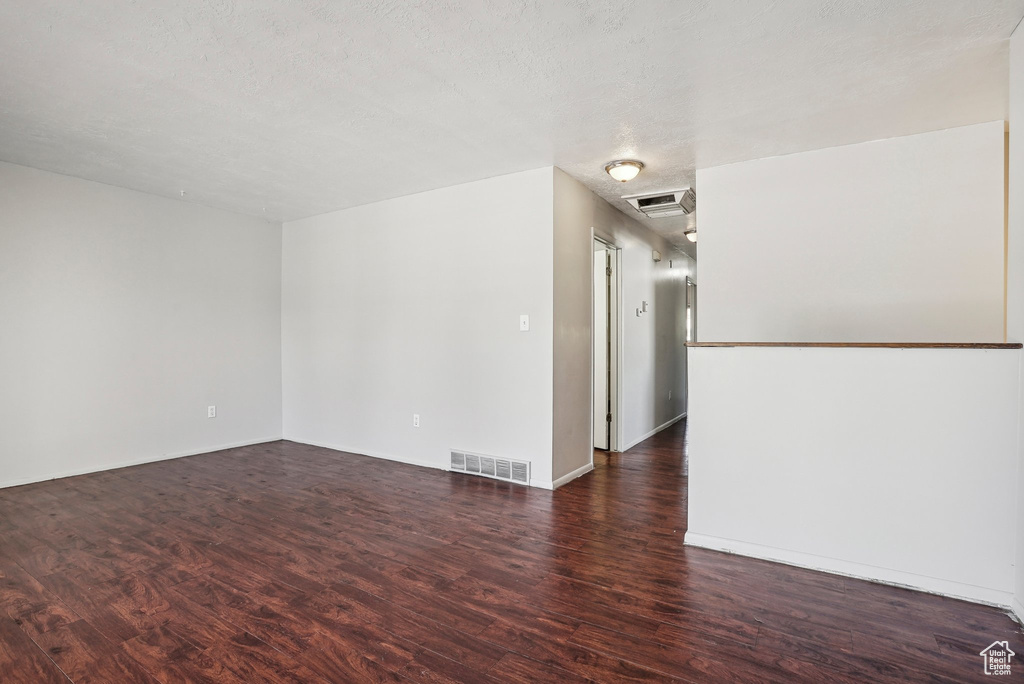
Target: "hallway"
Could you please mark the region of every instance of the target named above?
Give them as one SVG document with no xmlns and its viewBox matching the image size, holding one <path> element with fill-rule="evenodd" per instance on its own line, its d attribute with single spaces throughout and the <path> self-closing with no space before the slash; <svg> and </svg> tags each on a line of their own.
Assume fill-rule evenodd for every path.
<svg viewBox="0 0 1024 684">
<path fill-rule="evenodd" d="M 283 441 L 9 489 L 0 490 L 0 680 L 7 682 L 227 681 L 588 681 L 982 681 L 980 650 L 998 638 L 1024 654 L 1021 632 L 997 609 L 684 546 L 687 480 L 682 477 L 683 422 L 620 455 L 597 455 L 594 472 L 553 493 Z"/>
</svg>

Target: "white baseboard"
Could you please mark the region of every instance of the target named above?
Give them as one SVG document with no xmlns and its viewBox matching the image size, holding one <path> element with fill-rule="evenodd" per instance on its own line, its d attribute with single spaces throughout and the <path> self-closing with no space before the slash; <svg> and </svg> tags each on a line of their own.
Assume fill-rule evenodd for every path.
<svg viewBox="0 0 1024 684">
<path fill-rule="evenodd" d="M 237 448 L 282 440 L 280 436 L 275 436 L 219 445 L 213 445 L 196 450 L 148 456 L 136 459 L 97 466 L 90 466 L 62 471 L 44 476 L 32 476 L 10 480 L 0 481 L 0 489 L 5 488 L 100 472 L 134 466 Z"/>
<path fill-rule="evenodd" d="M 683 539 L 685 545 L 741 555 L 853 578 L 910 589 L 1002 608 L 1009 608 L 1014 597 L 1008 592 L 895 570 L 745 542 L 695 533 L 688 530 Z"/>
<path fill-rule="evenodd" d="M 1012 600 L 1010 607 L 1018 622 L 1022 625 L 1024 625 L 1024 603 L 1022 597 L 1015 597 Z"/>
<path fill-rule="evenodd" d="M 451 471 L 446 462 L 442 464 L 401 456 L 359 448 L 309 440 L 285 436 L 285 440 L 308 445 L 359 455 L 411 465 L 447 471 Z M 552 482 L 531 478 L 529 486 L 549 490 L 554 488 Z"/>
<path fill-rule="evenodd" d="M 307 445 L 343 452 L 422 467 L 444 470 L 449 470 L 445 465 L 427 461 L 349 446 L 331 443 L 314 441 L 286 436 L 285 440 Z"/>
<path fill-rule="evenodd" d="M 556 489 L 566 484 L 571 481 L 580 477 L 592 471 L 594 467 L 592 461 L 554 480 L 550 487 L 552 489 Z"/>
<path fill-rule="evenodd" d="M 620 450 L 623 452 L 627 451 L 638 444 L 655 435 L 661 431 L 671 426 L 680 420 L 686 417 L 687 414 L 685 412 L 668 421 L 649 432 L 630 442 Z"/>
</svg>

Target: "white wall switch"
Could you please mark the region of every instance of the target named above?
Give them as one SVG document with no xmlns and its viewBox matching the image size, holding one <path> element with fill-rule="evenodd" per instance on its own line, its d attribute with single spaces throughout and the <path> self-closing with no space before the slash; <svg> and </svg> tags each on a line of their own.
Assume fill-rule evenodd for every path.
<svg viewBox="0 0 1024 684">
<path fill-rule="evenodd" d="M 208 406 L 207 415 L 208 418 L 215 418 L 216 416 L 216 406 Z"/>
<path fill-rule="evenodd" d="M 418 414 L 414 414 L 413 417 L 413 427 L 418 428 L 420 427 L 420 415 Z"/>
<path fill-rule="evenodd" d="M 642 312 L 646 313 L 648 310 L 648 302 L 643 300 L 642 305 Z"/>
<path fill-rule="evenodd" d="M 529 319 L 529 315 L 520 315 L 519 330 L 523 332 L 529 331 L 530 327 Z"/>
<path fill-rule="evenodd" d="M 671 400 L 672 398 L 672 390 L 669 390 L 668 395 L 668 399 Z"/>
</svg>

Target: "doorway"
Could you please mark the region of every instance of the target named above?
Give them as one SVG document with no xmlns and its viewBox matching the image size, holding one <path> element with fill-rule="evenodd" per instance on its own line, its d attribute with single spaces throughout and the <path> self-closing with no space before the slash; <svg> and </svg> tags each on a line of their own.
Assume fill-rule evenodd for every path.
<svg viewBox="0 0 1024 684">
<path fill-rule="evenodd" d="M 619 271 L 620 249 L 596 236 L 593 240 L 593 395 L 593 449 L 619 451 L 619 418 L 618 404 L 619 380 L 618 375 L 620 339 Z"/>
</svg>

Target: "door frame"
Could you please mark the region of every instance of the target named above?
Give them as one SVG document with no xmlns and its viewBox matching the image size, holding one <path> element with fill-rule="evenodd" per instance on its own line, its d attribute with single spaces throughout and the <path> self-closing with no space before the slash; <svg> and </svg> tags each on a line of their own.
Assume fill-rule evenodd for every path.
<svg viewBox="0 0 1024 684">
<path fill-rule="evenodd" d="M 697 284 L 690 276 L 686 276 L 685 281 L 685 289 L 684 312 L 689 314 L 689 320 L 687 321 L 689 325 L 687 342 L 697 342 Z"/>
<path fill-rule="evenodd" d="M 686 342 L 697 342 L 697 283 L 688 275 L 685 279 L 684 304 L 684 312 L 686 326 Z M 688 415 L 689 403 L 689 386 L 690 370 L 688 362 L 689 348 L 684 346 L 685 380 L 683 411 L 684 415 Z"/>
<path fill-rule="evenodd" d="M 590 251 L 592 255 L 595 241 L 603 244 L 610 255 L 612 274 L 610 278 L 608 304 L 610 325 L 608 359 L 610 368 L 609 377 L 609 394 L 612 419 L 609 426 L 609 452 L 617 452 L 621 450 L 623 422 L 620 409 L 623 405 L 622 368 L 623 329 L 622 320 L 622 248 L 611 239 L 597 233 L 592 226 L 591 233 Z M 592 328 L 591 334 L 590 355 L 591 379 L 590 386 L 591 408 L 590 412 L 591 418 L 590 434 L 592 453 L 594 448 L 593 440 L 594 428 L 593 422 L 594 394 L 595 388 L 593 375 L 594 359 L 593 349 L 596 333 Z M 591 283 L 590 320 L 593 321 L 594 305 L 593 289 L 594 275 L 594 259 L 591 257 Z"/>
</svg>

